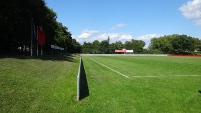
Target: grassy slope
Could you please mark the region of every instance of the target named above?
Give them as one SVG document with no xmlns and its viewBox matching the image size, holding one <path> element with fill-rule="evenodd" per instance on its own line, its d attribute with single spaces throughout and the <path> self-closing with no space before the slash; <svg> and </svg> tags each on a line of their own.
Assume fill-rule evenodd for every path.
<svg viewBox="0 0 201 113">
<path fill-rule="evenodd" d="M 104 112 L 165 112 L 192 112 L 197 113 L 201 112 L 201 96 L 198 92 L 201 88 L 201 77 L 176 77 L 173 75 L 200 75 L 201 71 L 200 66 L 201 59 L 195 58 L 185 58 L 163 57 L 98 57 L 90 57 L 100 62 L 121 72 L 130 76 L 135 75 L 147 76 L 148 75 L 166 76 L 168 77 L 150 78 L 130 78 L 128 79 L 111 71 L 104 67 L 94 62 L 88 58 L 84 57 L 84 62 L 88 78 L 90 92 L 90 96 L 86 99 L 82 105 L 86 112 L 95 112 L 99 111 Z M 93 103 L 91 106 L 89 102 Z M 94 107 L 94 103 L 97 107 Z"/>
<path fill-rule="evenodd" d="M 30 59 L 2 58 L 0 60 L 0 87 L 1 85 L 0 94 L 0 101 L 1 99 L 0 108 L 1 112 L 58 112 L 75 110 L 71 107 L 72 103 L 75 103 L 76 93 L 76 78 L 79 60 L 75 56 L 73 61 L 67 61 L 64 59 L 59 59 L 55 58 L 51 60 L 51 58 L 47 59 Z"/>
</svg>

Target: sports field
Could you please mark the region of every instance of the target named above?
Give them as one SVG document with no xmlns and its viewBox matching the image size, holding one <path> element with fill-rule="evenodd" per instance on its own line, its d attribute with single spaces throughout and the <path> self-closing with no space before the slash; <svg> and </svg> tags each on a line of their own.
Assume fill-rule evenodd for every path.
<svg viewBox="0 0 201 113">
<path fill-rule="evenodd" d="M 39 58 L 26 57 L 12 58 L 0 58 L 0 113 L 15 112 L 20 113 L 22 112 L 57 113 L 148 113 L 146 112 L 155 113 L 161 113 L 165 112 L 172 113 L 201 113 L 201 94 L 197 91 L 201 90 L 201 58 L 181 57 L 153 56 L 128 56 L 124 55 L 116 56 L 82 56 L 88 85 L 86 84 L 89 95 L 84 98 L 80 101 L 76 101 L 76 82 L 79 64 L 79 55 L 72 55 L 70 56 L 46 56 Z"/>
<path fill-rule="evenodd" d="M 91 104 L 91 108 L 86 109 L 86 111 L 90 110 L 106 112 L 147 112 L 179 112 L 184 113 L 190 112 L 197 113 L 201 112 L 201 94 L 197 91 L 201 90 L 201 58 L 181 57 L 154 56 L 153 56 L 123 56 L 82 56 L 86 73 L 88 81 L 90 96 L 86 98 L 83 102 L 84 103 L 89 101 Z"/>
</svg>

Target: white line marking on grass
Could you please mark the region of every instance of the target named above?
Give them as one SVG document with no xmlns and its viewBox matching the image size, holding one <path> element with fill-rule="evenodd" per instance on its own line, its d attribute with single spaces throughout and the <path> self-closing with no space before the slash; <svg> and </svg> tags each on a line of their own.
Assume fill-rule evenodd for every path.
<svg viewBox="0 0 201 113">
<path fill-rule="evenodd" d="M 91 60 L 107 68 L 123 76 L 127 78 L 130 78 L 128 76 L 121 73 L 105 65 L 95 60 L 90 58 Z"/>
<path fill-rule="evenodd" d="M 177 76 L 182 76 L 184 77 L 187 76 L 185 77 L 190 76 L 195 77 L 200 76 L 201 76 L 201 75 L 174 75 Z"/>
<path fill-rule="evenodd" d="M 131 77 L 137 78 L 148 77 L 152 78 L 153 77 L 161 77 L 159 76 L 133 76 Z"/>
<path fill-rule="evenodd" d="M 170 76 L 131 76 L 134 78 L 150 78 L 159 77 L 157 78 L 162 77 L 197 77 L 201 76 L 201 75 L 174 75 Z"/>
</svg>

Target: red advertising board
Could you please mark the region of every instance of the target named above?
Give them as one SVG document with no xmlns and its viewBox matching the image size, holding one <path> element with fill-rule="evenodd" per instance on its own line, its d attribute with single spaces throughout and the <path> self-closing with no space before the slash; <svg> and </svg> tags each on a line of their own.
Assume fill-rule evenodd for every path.
<svg viewBox="0 0 201 113">
<path fill-rule="evenodd" d="M 125 50 L 115 50 L 116 53 L 125 53 L 127 51 Z"/>
</svg>

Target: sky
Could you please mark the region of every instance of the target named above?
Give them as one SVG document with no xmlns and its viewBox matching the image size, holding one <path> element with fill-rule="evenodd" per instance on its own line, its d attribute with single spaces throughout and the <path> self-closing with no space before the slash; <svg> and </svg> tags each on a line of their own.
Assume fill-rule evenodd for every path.
<svg viewBox="0 0 201 113">
<path fill-rule="evenodd" d="M 150 43 L 151 38 L 157 38 L 161 36 L 167 35 L 178 34 L 182 35 L 183 34 L 196 38 L 201 38 L 201 0 L 45 0 L 46 4 L 49 8 L 54 10 L 57 14 L 57 21 L 68 27 L 68 31 L 70 31 L 73 37 L 81 44 L 85 42 L 93 42 L 95 39 L 100 41 L 105 40 L 109 37 L 110 39 L 110 43 L 113 43 L 117 41 L 121 41 L 123 43 L 132 39 L 137 40 L 143 40 L 146 44 L 144 48 L 147 48 Z"/>
</svg>

